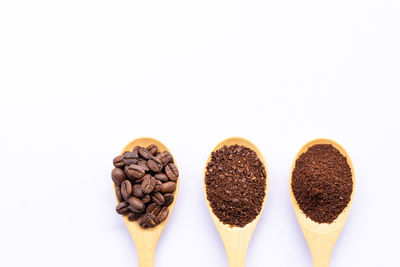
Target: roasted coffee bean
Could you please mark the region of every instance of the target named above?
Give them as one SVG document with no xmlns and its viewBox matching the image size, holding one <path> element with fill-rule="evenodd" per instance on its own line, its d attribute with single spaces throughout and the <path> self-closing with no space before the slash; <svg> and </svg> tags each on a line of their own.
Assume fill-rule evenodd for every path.
<svg viewBox="0 0 400 267">
<path fill-rule="evenodd" d="M 132 186 L 130 181 L 128 180 L 123 180 L 125 181 L 121 183 L 121 191 L 122 197 L 123 197 L 125 201 L 129 201 L 129 197 L 131 196 L 132 192 Z"/>
<path fill-rule="evenodd" d="M 132 195 L 129 199 L 129 204 L 136 209 L 140 211 L 143 211 L 145 209 L 145 205 L 141 199 L 140 201 L 140 199 L 133 196 Z"/>
<path fill-rule="evenodd" d="M 120 186 L 116 186 L 115 189 L 116 195 L 119 202 L 122 202 L 123 200 L 122 193 L 121 195 L 121 190 Z"/>
<path fill-rule="evenodd" d="M 167 182 L 168 180 L 168 176 L 163 173 L 158 173 L 153 176 L 156 178 L 156 179 L 161 181 L 162 182 Z"/>
<path fill-rule="evenodd" d="M 127 151 L 128 152 L 124 152 L 123 157 L 124 155 L 124 159 L 137 159 L 138 157 L 139 156 L 135 153 Z"/>
<path fill-rule="evenodd" d="M 154 157 L 150 158 L 147 162 L 147 164 L 150 170 L 152 170 L 152 171 L 157 173 L 161 172 L 162 168 L 163 168 L 163 164 L 162 163 L 158 158 Z"/>
<path fill-rule="evenodd" d="M 158 218 L 160 223 L 165 220 L 168 216 L 169 212 L 169 209 L 167 207 L 163 207 L 158 214 L 157 217 Z"/>
<path fill-rule="evenodd" d="M 150 174 L 147 174 L 142 177 L 143 178 L 136 179 L 133 181 L 137 184 L 142 184 L 142 183 L 146 177 L 151 176 Z"/>
<path fill-rule="evenodd" d="M 134 184 L 132 188 L 133 189 L 132 192 L 133 196 L 140 198 L 142 198 L 144 195 L 143 191 L 141 189 L 141 185 L 139 184 Z"/>
<path fill-rule="evenodd" d="M 141 214 L 138 219 L 137 221 L 139 225 L 143 227 L 141 224 L 142 224 L 143 219 L 145 215 L 146 214 Z"/>
<path fill-rule="evenodd" d="M 131 212 L 127 214 L 127 217 L 129 221 L 135 221 L 140 217 L 140 213 Z"/>
<path fill-rule="evenodd" d="M 173 202 L 174 198 L 173 194 L 169 193 L 167 193 L 163 195 L 165 200 L 164 206 L 166 207 L 170 206 Z"/>
<path fill-rule="evenodd" d="M 149 213 L 157 206 L 158 206 L 156 203 L 152 203 L 148 205 L 145 212 L 148 213 Z"/>
<path fill-rule="evenodd" d="M 149 194 L 148 194 L 144 195 L 144 197 L 142 199 L 143 203 L 146 204 L 150 202 L 151 200 L 151 198 Z"/>
<path fill-rule="evenodd" d="M 135 146 L 132 151 L 133 155 L 137 158 L 139 157 L 138 151 L 140 147 L 139 146 Z"/>
<path fill-rule="evenodd" d="M 125 174 L 128 179 L 136 179 L 132 176 L 131 175 L 132 170 L 128 170 L 130 169 L 128 167 L 131 165 L 127 165 L 123 168 L 125 169 L 123 170 Z"/>
<path fill-rule="evenodd" d="M 118 156 L 113 159 L 113 163 L 115 167 L 119 168 L 123 168 L 125 165 L 124 160 L 124 156 L 122 155 L 120 155 Z"/>
<path fill-rule="evenodd" d="M 141 185 L 141 190 L 142 188 L 143 193 L 148 194 L 152 192 L 153 191 L 156 184 L 156 179 L 154 177 L 150 176 L 148 177 L 146 177 Z"/>
<path fill-rule="evenodd" d="M 125 165 L 129 165 L 136 164 L 134 165 L 138 164 L 138 159 L 136 158 L 132 158 L 134 159 L 124 159 L 124 160 Z"/>
<path fill-rule="evenodd" d="M 130 165 L 125 168 L 125 172 L 129 178 L 140 178 L 144 176 L 145 175 L 145 171 L 144 168 L 138 165 Z"/>
<path fill-rule="evenodd" d="M 139 149 L 139 156 L 144 159 L 147 160 L 153 155 L 146 149 L 147 148 L 141 147 Z"/>
<path fill-rule="evenodd" d="M 126 152 L 128 153 L 124 153 L 124 162 L 126 165 L 137 164 L 138 160 L 138 156 L 136 155 L 132 152 Z"/>
<path fill-rule="evenodd" d="M 146 209 L 146 213 L 151 213 L 157 216 L 160 211 L 162 207 L 156 204 L 157 203 L 153 203 L 149 205 Z"/>
<path fill-rule="evenodd" d="M 164 183 L 161 185 L 161 187 L 160 191 L 163 193 L 173 193 L 171 192 L 175 191 L 176 187 L 176 183 L 171 181 Z"/>
<path fill-rule="evenodd" d="M 116 209 L 117 213 L 121 214 L 125 214 L 129 212 L 128 205 L 128 203 L 124 202 L 119 203 L 116 207 Z"/>
<path fill-rule="evenodd" d="M 163 183 L 159 180 L 156 180 L 156 184 L 154 189 L 153 192 L 159 192 L 161 189 Z"/>
<path fill-rule="evenodd" d="M 159 219 L 154 214 L 150 213 L 146 213 L 145 215 L 140 217 L 138 221 L 138 222 L 141 226 L 145 228 L 152 227 L 153 227 L 159 224 Z"/>
<path fill-rule="evenodd" d="M 147 161 L 143 160 L 144 159 L 139 159 L 137 165 L 141 166 L 146 172 L 150 170 L 148 166 Z"/>
<path fill-rule="evenodd" d="M 167 151 L 163 152 L 161 154 L 157 155 L 157 158 L 162 162 L 164 166 L 173 161 L 172 155 Z"/>
<path fill-rule="evenodd" d="M 177 168 L 174 163 L 169 163 L 165 168 L 165 172 L 168 177 L 171 181 L 175 181 L 177 180 L 179 176 L 179 172 Z"/>
<path fill-rule="evenodd" d="M 158 152 L 158 147 L 156 145 L 152 144 L 150 145 L 146 148 L 153 156 Z"/>
<path fill-rule="evenodd" d="M 155 214 L 153 215 L 158 216 L 162 208 L 162 206 L 157 205 L 150 213 Z"/>
<path fill-rule="evenodd" d="M 163 205 L 165 202 L 164 196 L 159 192 L 157 192 L 151 195 L 151 200 L 155 203 L 159 205 Z"/>
<path fill-rule="evenodd" d="M 111 173 L 112 179 L 116 185 L 119 185 L 125 180 L 126 176 L 123 170 L 119 168 L 114 168 Z"/>
<path fill-rule="evenodd" d="M 139 209 L 136 208 L 130 205 L 129 204 L 128 209 L 132 212 L 141 214 L 142 212 L 143 214 L 143 210 Z"/>
</svg>

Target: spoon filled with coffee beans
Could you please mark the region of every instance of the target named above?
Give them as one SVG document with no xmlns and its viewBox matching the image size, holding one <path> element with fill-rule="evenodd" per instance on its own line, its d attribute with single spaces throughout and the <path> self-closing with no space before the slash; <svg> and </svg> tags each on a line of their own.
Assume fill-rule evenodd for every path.
<svg viewBox="0 0 400 267">
<path fill-rule="evenodd" d="M 114 168 L 111 174 L 117 201 L 116 212 L 121 215 L 135 243 L 138 255 L 139 263 L 139 267 L 150 267 L 154 266 L 154 258 L 156 245 L 174 207 L 178 190 L 179 183 L 178 181 L 179 173 L 175 162 L 169 150 L 162 143 L 155 139 L 149 138 L 138 138 L 129 143 L 122 151 L 120 155 L 114 158 L 113 162 Z"/>
<path fill-rule="evenodd" d="M 304 145 L 297 154 L 292 166 L 290 181 L 290 194 L 295 213 L 312 255 L 314 267 L 328 267 L 331 253 L 338 237 L 347 219 L 354 196 L 355 178 L 353 166 L 350 157 L 342 146 L 332 140 L 324 139 L 316 139 Z"/>
<path fill-rule="evenodd" d="M 268 182 L 267 165 L 261 153 L 256 146 L 249 141 L 242 138 L 230 138 L 223 141 L 216 146 L 209 157 L 206 164 L 204 176 L 204 189 L 207 205 L 213 221 L 220 235 L 225 247 L 230 267 L 241 267 L 245 266 L 245 259 L 248 245 L 264 207 L 268 188 Z"/>
</svg>

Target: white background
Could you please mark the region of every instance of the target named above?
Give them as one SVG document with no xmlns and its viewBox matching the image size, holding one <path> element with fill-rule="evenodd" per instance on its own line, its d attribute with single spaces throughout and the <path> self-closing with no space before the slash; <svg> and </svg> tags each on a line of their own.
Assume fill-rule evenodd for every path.
<svg viewBox="0 0 400 267">
<path fill-rule="evenodd" d="M 154 137 L 165 143 L 173 153 L 180 168 L 181 185 L 177 203 L 158 245 L 155 260 L 156 266 L 227 266 L 225 251 L 205 205 L 202 186 L 203 166 L 212 148 L 226 137 L 242 136 L 257 144 L 269 164 L 270 186 L 266 206 L 248 249 L 247 266 L 312 266 L 311 257 L 291 206 L 288 189 L 289 170 L 295 155 L 303 144 L 317 137 L 331 138 L 344 146 L 352 157 L 357 178 L 355 198 L 350 215 L 331 257 L 331 266 L 400 266 L 399 251 L 400 187 L 399 162 L 400 140 L 400 0 L 301 0 L 205 0 L 53 1 L 4 1 L 0 3 L 0 250 L 0 266 L 137 266 L 137 256 L 134 245 L 120 217 L 114 212 L 115 204 L 110 175 L 112 158 L 132 139 L 142 136 Z"/>
</svg>

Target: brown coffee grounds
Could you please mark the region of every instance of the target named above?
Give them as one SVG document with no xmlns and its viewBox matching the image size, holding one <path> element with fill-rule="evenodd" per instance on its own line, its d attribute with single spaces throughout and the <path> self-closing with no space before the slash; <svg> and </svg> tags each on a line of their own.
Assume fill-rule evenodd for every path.
<svg viewBox="0 0 400 267">
<path fill-rule="evenodd" d="M 296 160 L 295 167 L 292 174 L 292 178 L 291 187 L 296 200 L 300 208 L 305 214 L 309 218 L 318 223 L 332 223 L 349 203 L 353 187 L 352 175 L 350 167 L 345 157 L 335 148 L 331 145 L 327 144 L 319 144 L 311 147 Z"/>
<path fill-rule="evenodd" d="M 255 219 L 261 210 L 265 195 L 266 185 L 266 172 L 263 164 L 259 159 L 256 152 L 246 147 L 238 145 L 225 146 L 211 153 L 211 159 L 207 166 L 206 171 L 205 178 L 207 198 L 215 215 L 224 223 L 233 226 L 243 227 L 250 222 Z"/>
</svg>

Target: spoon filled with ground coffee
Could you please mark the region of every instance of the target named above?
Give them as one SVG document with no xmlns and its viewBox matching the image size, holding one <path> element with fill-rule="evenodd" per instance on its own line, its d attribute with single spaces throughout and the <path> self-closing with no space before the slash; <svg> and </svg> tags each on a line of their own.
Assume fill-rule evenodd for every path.
<svg viewBox="0 0 400 267">
<path fill-rule="evenodd" d="M 114 183 L 114 190 L 116 195 L 117 201 L 116 211 L 121 215 L 135 243 L 138 255 L 139 263 L 139 267 L 150 267 L 154 266 L 154 258 L 156 245 L 174 207 L 178 190 L 179 182 L 179 172 L 173 157 L 165 145 L 155 139 L 149 138 L 139 138 L 134 140 L 124 148 L 119 156 L 115 157 L 113 161 L 114 167 L 111 177 Z"/>
<path fill-rule="evenodd" d="M 298 153 L 292 167 L 290 182 L 290 194 L 295 213 L 299 223 L 310 249 L 315 267 L 328 267 L 331 253 L 338 237 L 347 219 L 353 199 L 354 193 L 355 180 L 354 171 L 351 160 L 345 149 L 335 142 L 327 139 L 318 139 L 310 142 L 303 146 Z"/>
<path fill-rule="evenodd" d="M 268 187 L 267 166 L 265 161 L 261 153 L 256 146 L 249 141 L 241 138 L 231 138 L 223 141 L 216 146 L 209 157 L 205 168 L 204 181 L 204 188 L 207 205 L 212 218 L 224 244 L 226 251 L 230 267 L 244 267 L 247 248 L 264 206 Z"/>
</svg>

